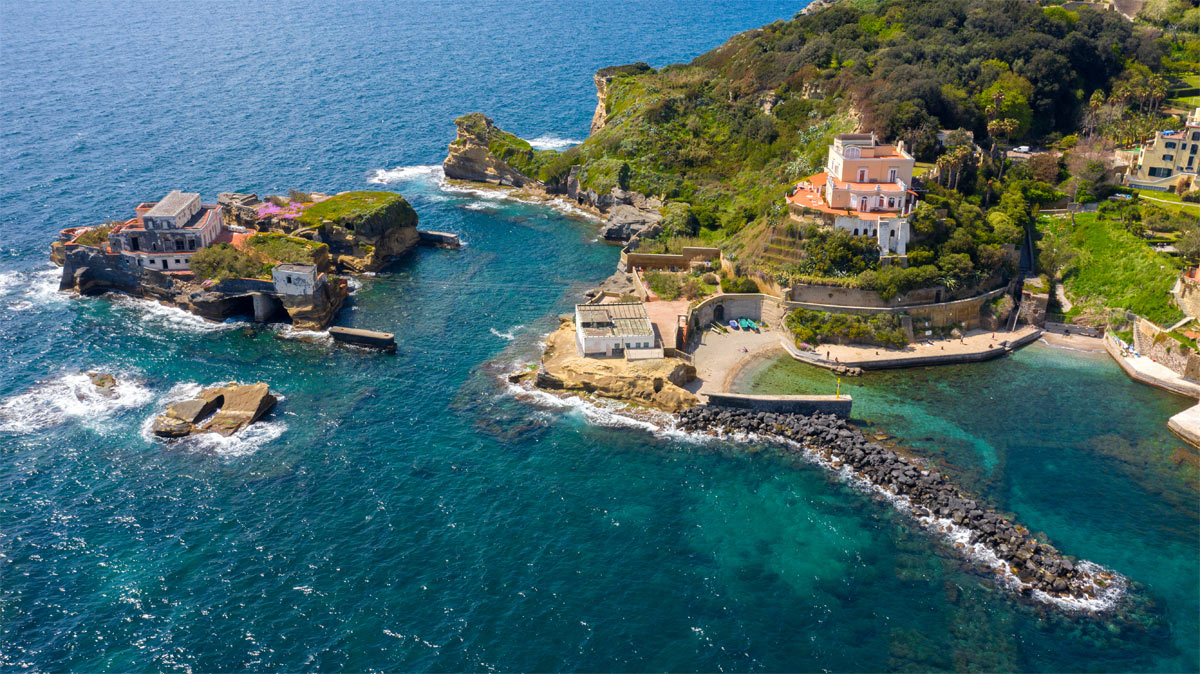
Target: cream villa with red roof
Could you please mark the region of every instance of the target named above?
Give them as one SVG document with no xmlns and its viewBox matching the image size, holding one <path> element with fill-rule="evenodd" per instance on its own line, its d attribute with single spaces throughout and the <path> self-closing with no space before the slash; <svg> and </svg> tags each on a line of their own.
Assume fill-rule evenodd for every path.
<svg viewBox="0 0 1200 674">
<path fill-rule="evenodd" d="M 879 143 L 874 134 L 839 134 L 830 147 L 825 171 L 800 182 L 787 200 L 792 216 L 817 216 L 828 224 L 857 236 L 866 235 L 876 239 L 883 255 L 905 256 L 911 230 L 907 218 L 917 204 L 916 194 L 910 189 L 915 161 L 905 150 L 903 140 L 894 145 Z"/>
</svg>

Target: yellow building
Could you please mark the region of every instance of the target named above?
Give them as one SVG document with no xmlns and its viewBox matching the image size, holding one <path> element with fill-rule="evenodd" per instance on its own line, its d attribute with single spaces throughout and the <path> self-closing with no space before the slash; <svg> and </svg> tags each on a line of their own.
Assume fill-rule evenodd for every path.
<svg viewBox="0 0 1200 674">
<path fill-rule="evenodd" d="M 1182 182 L 1190 186 L 1200 168 L 1200 161 L 1196 158 L 1200 149 L 1200 108 L 1196 108 L 1187 118 L 1185 128 L 1181 131 L 1159 131 L 1154 138 L 1145 143 L 1139 152 L 1136 160 L 1130 167 L 1125 177 L 1126 184 L 1137 188 L 1166 191 L 1173 190 Z"/>
</svg>

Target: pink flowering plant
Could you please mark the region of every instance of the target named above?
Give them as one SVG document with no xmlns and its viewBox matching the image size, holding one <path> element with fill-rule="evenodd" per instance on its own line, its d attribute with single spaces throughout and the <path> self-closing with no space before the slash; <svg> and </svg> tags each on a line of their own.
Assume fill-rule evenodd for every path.
<svg viewBox="0 0 1200 674">
<path fill-rule="evenodd" d="M 280 206 L 272 202 L 266 202 L 257 209 L 257 217 L 262 218 L 272 216 L 282 219 L 292 220 L 300 216 L 311 203 L 293 202 L 288 202 L 287 206 Z"/>
</svg>

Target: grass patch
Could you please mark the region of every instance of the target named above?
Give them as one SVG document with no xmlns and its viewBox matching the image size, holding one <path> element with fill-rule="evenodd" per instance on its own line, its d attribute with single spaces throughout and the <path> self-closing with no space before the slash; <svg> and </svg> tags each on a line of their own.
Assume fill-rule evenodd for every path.
<svg viewBox="0 0 1200 674">
<path fill-rule="evenodd" d="M 92 228 L 75 238 L 75 243 L 81 245 L 94 247 L 99 246 L 108 241 L 108 236 L 114 226 L 111 225 L 105 225 Z"/>
<path fill-rule="evenodd" d="M 387 207 L 398 201 L 403 201 L 403 197 L 398 193 L 378 191 L 357 191 L 340 194 L 306 208 L 295 220 L 303 225 L 316 226 L 327 220 L 343 226 L 350 225 L 355 221 Z"/>
<path fill-rule="evenodd" d="M 257 253 L 270 260 L 287 264 L 315 264 L 315 259 L 319 252 L 327 248 L 326 244 L 310 241 L 306 239 L 275 233 L 260 233 L 249 238 L 246 243 Z"/>
<path fill-rule="evenodd" d="M 1101 313 L 1104 308 L 1122 308 L 1136 313 L 1160 324 L 1171 324 L 1183 316 L 1182 312 L 1171 304 L 1171 291 L 1180 272 L 1179 261 L 1157 254 L 1141 239 L 1126 231 L 1121 224 L 1096 214 L 1079 214 L 1075 216 L 1076 228 L 1071 231 L 1069 219 L 1044 219 L 1038 223 L 1039 229 L 1060 228 L 1076 252 L 1076 257 L 1065 270 L 1063 284 L 1069 296 L 1077 305 L 1069 313 L 1073 317 L 1085 312 Z"/>
</svg>

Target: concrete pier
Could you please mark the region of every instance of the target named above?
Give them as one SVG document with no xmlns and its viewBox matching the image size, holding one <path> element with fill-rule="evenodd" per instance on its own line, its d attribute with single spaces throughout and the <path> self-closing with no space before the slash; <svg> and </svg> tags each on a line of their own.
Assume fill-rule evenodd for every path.
<svg viewBox="0 0 1200 674">
<path fill-rule="evenodd" d="M 329 332 L 330 336 L 336 341 L 393 352 L 397 349 L 393 333 L 380 332 L 360 329 L 340 327 L 330 327 Z"/>
<path fill-rule="evenodd" d="M 456 248 L 461 247 L 461 239 L 456 235 L 451 233 L 422 230 L 418 230 L 419 239 L 422 244 Z"/>
<path fill-rule="evenodd" d="M 819 413 L 832 414 L 844 419 L 850 417 L 852 406 L 852 398 L 848 395 L 761 395 L 722 393 L 708 393 L 707 398 L 710 405 L 768 412 L 810 415 Z"/>
</svg>

